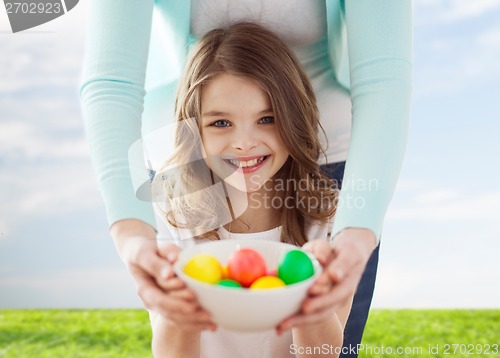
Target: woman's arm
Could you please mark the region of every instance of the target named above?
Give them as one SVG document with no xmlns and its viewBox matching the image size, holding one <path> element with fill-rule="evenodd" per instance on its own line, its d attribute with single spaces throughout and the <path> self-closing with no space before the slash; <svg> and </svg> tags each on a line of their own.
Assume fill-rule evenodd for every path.
<svg viewBox="0 0 500 358">
<path fill-rule="evenodd" d="M 341 5 L 340 13 L 344 15 L 349 64 L 348 76 L 342 76 L 339 71 L 337 77 L 350 77 L 350 88 L 352 103 L 352 132 L 348 158 L 346 164 L 343 186 L 339 200 L 340 205 L 336 214 L 332 236 L 347 228 L 365 228 L 371 230 L 379 240 L 385 214 L 393 194 L 401 167 L 406 146 L 410 116 L 411 94 L 412 42 L 411 0 L 365 0 L 345 1 L 335 0 L 329 0 L 329 36 L 340 41 L 342 36 L 332 31 L 340 31 L 334 12 L 339 10 L 336 6 Z M 332 53 L 331 57 L 341 68 L 342 57 L 340 53 Z M 330 51 L 338 50 L 333 42 Z"/>
<path fill-rule="evenodd" d="M 152 203 L 137 199 L 130 174 L 128 155 L 129 148 L 141 135 L 141 117 L 145 92 L 144 86 L 154 0 L 92 0 L 90 8 L 83 76 L 83 80 L 80 91 L 82 108 L 91 155 L 101 194 L 105 202 L 110 225 L 120 220 L 134 218 L 155 227 Z"/>
</svg>

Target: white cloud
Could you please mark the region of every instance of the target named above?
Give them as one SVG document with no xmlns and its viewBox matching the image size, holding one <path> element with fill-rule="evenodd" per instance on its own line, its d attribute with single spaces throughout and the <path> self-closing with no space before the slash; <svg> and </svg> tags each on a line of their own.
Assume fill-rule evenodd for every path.
<svg viewBox="0 0 500 358">
<path fill-rule="evenodd" d="M 442 16 L 444 20 L 449 21 L 454 21 L 468 18 L 475 17 L 482 15 L 487 12 L 494 10 L 500 7 L 500 2 L 497 0 L 478 0 L 472 1 L 454 0 L 450 0 L 447 2 L 446 11 Z"/>
<path fill-rule="evenodd" d="M 493 85 L 500 80 L 500 68 L 497 63 L 500 56 L 500 26 L 493 19 L 496 13 L 500 17 L 500 0 L 490 0 L 466 1 L 460 0 L 414 0 L 414 7 L 415 70 L 414 79 L 415 97 L 426 96 L 433 96 L 445 93 L 455 93 L 459 91 L 466 91 L 472 85 L 486 82 Z"/>
<path fill-rule="evenodd" d="M 442 203 L 451 199 L 457 198 L 459 195 L 459 193 L 453 190 L 445 189 L 439 190 L 432 190 L 419 193 L 415 199 L 415 202 L 419 204 L 437 204 Z"/>
<path fill-rule="evenodd" d="M 59 163 L 39 165 L 29 165 L 19 166 L 9 172 L 3 171 L 0 175 L 0 187 L 9 189 L 0 191 L 0 200 L 3 204 L 0 208 L 0 215 L 10 227 L 22 224 L 34 217 L 39 218 L 55 216 L 59 216 L 65 213 L 94 208 L 102 208 L 102 203 L 89 160 L 85 162 L 76 161 L 64 165 Z"/>
<path fill-rule="evenodd" d="M 2 122 L 0 125 L 0 151 L 4 159 L 15 160 L 25 160 L 48 159 L 54 160 L 66 158 L 69 159 L 83 159 L 89 157 L 89 152 L 87 144 L 83 135 L 76 138 L 70 138 L 50 137 L 45 133 L 49 131 L 45 128 L 36 128 L 36 126 L 21 122 Z"/>
<path fill-rule="evenodd" d="M 396 187 L 396 191 L 405 191 L 423 188 L 426 186 L 426 183 L 422 181 L 418 180 L 399 180 Z"/>
<path fill-rule="evenodd" d="M 416 53 L 415 79 L 416 96 L 428 96 L 443 93 L 450 93 L 465 89 L 472 83 L 492 81 L 500 78 L 500 67 L 497 62 L 500 57 L 500 27 L 496 25 L 481 32 L 473 32 L 457 37 L 450 36 L 437 38 L 427 44 L 422 43 Z"/>
<path fill-rule="evenodd" d="M 386 215 L 387 220 L 427 220 L 432 222 L 437 221 L 456 221 L 461 220 L 465 221 L 478 220 L 500 220 L 500 193 L 496 192 L 479 195 L 475 197 L 465 197 L 460 198 L 458 193 L 451 191 L 449 192 L 445 191 L 435 200 L 431 199 L 436 197 L 436 192 L 432 191 L 424 192 L 418 194 L 416 200 L 409 202 L 403 204 L 399 203 L 390 207 Z M 458 200 L 448 200 L 453 198 Z"/>
<path fill-rule="evenodd" d="M 63 16 L 41 26 L 15 34 L 9 34 L 10 28 L 2 29 L 0 45 L 0 79 L 0 95 L 13 93 L 17 91 L 39 88 L 52 88 L 56 86 L 75 87 L 75 94 L 80 81 L 84 49 L 84 37 L 86 22 L 86 2 L 81 0 L 75 9 Z"/>
<path fill-rule="evenodd" d="M 133 282 L 125 268 L 96 268 L 87 270 L 77 269 L 54 272 L 47 272 L 43 275 L 31 276 L 16 276 L 12 275 L 8 278 L 0 279 L 0 287 L 2 287 L 2 296 L 0 302 L 0 307 L 19 308 L 98 308 L 142 307 L 141 303 L 135 292 Z M 18 293 L 24 293 L 23 297 L 18 297 Z M 33 297 L 27 297 L 25 293 L 29 293 Z"/>
<path fill-rule="evenodd" d="M 30 287 L 40 289 L 45 289 L 55 291 L 66 289 L 71 289 L 78 288 L 83 286 L 95 288 L 103 288 L 111 282 L 118 285 L 133 285 L 130 277 L 127 273 L 126 269 L 110 268 L 102 269 L 94 268 L 86 270 L 70 270 L 53 272 L 49 275 L 40 277 L 26 276 L 20 276 L 7 278 L 0 281 L 0 285 L 4 285 L 7 287 Z"/>
<path fill-rule="evenodd" d="M 498 48 L 500 45 L 500 27 L 495 27 L 497 28 L 492 28 L 480 34 L 476 37 L 476 43 L 481 46 L 488 47 L 494 47 Z"/>
<path fill-rule="evenodd" d="M 62 39 L 56 34 L 45 34 L 32 37 L 27 37 L 12 35 L 4 35 L 5 39 L 0 43 L 0 51 L 2 55 L 0 59 L 0 94 L 7 95 L 24 90 L 60 87 L 74 87 L 76 94 L 81 75 L 81 68 L 83 53 L 83 43 L 74 42 L 71 38 Z"/>
<path fill-rule="evenodd" d="M 500 8 L 500 2 L 497 0 L 477 0 L 473 1 L 455 0 L 413 0 L 413 4 L 416 14 L 417 24 L 424 25 L 430 22 L 434 23 L 445 22 L 453 22 L 477 17 Z"/>
<path fill-rule="evenodd" d="M 491 283 L 500 281 L 498 265 L 479 266 L 465 265 L 462 257 L 449 256 L 439 266 L 425 265 L 421 264 L 417 267 L 410 267 L 405 263 L 380 261 L 373 303 L 373 308 L 499 308 L 500 286 Z"/>
</svg>

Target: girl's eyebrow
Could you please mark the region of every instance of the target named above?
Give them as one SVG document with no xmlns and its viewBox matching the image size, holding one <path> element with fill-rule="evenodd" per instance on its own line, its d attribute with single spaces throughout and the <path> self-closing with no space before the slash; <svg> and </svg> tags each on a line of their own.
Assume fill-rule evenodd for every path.
<svg viewBox="0 0 500 358">
<path fill-rule="evenodd" d="M 226 112 L 216 111 L 210 111 L 202 113 L 202 116 L 207 117 L 214 117 L 212 116 L 220 117 L 229 116 L 230 114 Z"/>
<path fill-rule="evenodd" d="M 202 113 L 202 116 L 205 117 L 221 117 L 230 116 L 231 114 L 227 112 L 213 110 L 211 111 L 210 111 Z M 270 108 L 267 108 L 257 113 L 257 115 L 261 115 L 273 112 L 274 111 Z"/>
</svg>

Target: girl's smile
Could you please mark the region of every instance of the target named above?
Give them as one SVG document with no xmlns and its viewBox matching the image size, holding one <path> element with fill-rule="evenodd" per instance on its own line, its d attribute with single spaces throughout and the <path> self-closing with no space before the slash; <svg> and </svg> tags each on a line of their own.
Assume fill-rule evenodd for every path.
<svg viewBox="0 0 500 358">
<path fill-rule="evenodd" d="M 259 169 L 270 157 L 270 155 L 266 155 L 262 156 L 258 156 L 243 158 L 222 159 L 230 166 L 236 170 L 240 170 L 244 173 L 250 173 L 255 171 Z"/>
<path fill-rule="evenodd" d="M 202 138 L 207 164 L 214 173 L 225 180 L 229 184 L 241 191 L 253 192 L 261 188 L 266 181 L 273 178 L 287 160 L 289 153 L 279 137 L 271 104 L 267 93 L 260 87 L 258 83 L 248 78 L 227 73 L 222 73 L 203 86 L 201 97 L 201 128 Z"/>
</svg>

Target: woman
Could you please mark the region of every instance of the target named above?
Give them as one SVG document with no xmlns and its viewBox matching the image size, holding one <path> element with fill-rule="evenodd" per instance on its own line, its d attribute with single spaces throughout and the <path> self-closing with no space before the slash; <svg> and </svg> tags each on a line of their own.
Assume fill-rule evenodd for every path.
<svg viewBox="0 0 500 358">
<path fill-rule="evenodd" d="M 146 306 L 162 313 L 179 303 L 166 297 L 161 288 L 171 269 L 156 246 L 155 220 L 151 203 L 137 198 L 130 174 L 128 152 L 131 145 L 141 137 L 141 123 L 146 133 L 159 125 L 154 119 L 171 114 L 155 104 L 169 102 L 172 109 L 177 77 L 176 68 L 167 69 L 168 76 L 162 76 L 153 56 L 149 60 L 150 85 L 142 118 L 146 71 L 153 8 L 156 7 L 159 22 L 166 24 L 161 35 L 168 38 L 172 49 L 168 54 L 173 63 L 184 65 L 189 44 L 209 29 L 240 20 L 257 22 L 275 32 L 295 51 L 312 82 L 317 96 L 321 122 L 329 138 L 327 165 L 323 166 L 324 172 L 344 183 L 332 232 L 331 251 L 324 252 L 323 264 L 328 266 L 320 280 L 331 283 L 327 299 L 315 300 L 311 308 L 320 312 L 339 305 L 357 289 L 345 334 L 344 349 L 360 342 L 372 296 L 378 257 L 378 245 L 384 216 L 393 193 L 402 162 L 408 129 L 411 83 L 411 4 L 410 0 L 300 1 L 285 0 L 272 2 L 254 0 L 231 2 L 227 0 L 153 1 L 92 1 L 84 81 L 81 89 L 82 103 L 93 160 L 98 176 L 100 189 L 106 204 L 111 235 L 138 288 L 139 295 Z M 290 327 L 304 323 L 304 316 L 288 322 Z M 349 116 L 352 101 L 352 128 Z M 159 48 L 152 48 L 151 53 L 158 53 Z"/>
</svg>

